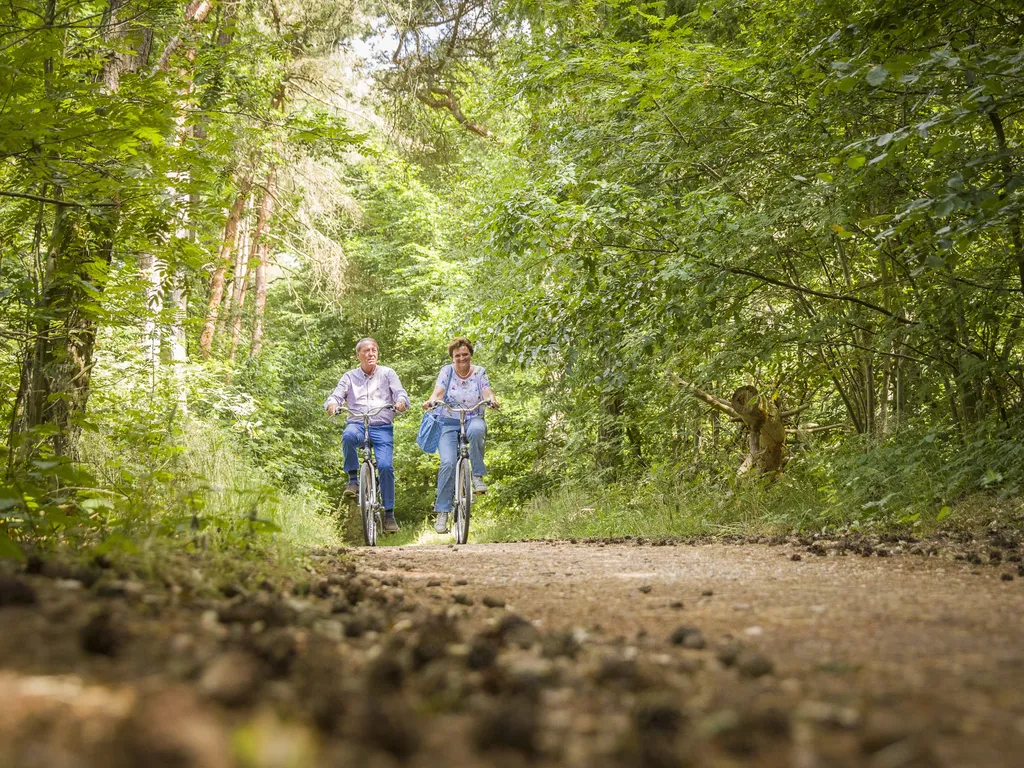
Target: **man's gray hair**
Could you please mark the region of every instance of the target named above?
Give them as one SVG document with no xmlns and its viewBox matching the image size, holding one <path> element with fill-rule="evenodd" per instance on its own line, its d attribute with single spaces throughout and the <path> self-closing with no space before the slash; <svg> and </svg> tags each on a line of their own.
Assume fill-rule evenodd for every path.
<svg viewBox="0 0 1024 768">
<path fill-rule="evenodd" d="M 365 344 L 372 343 L 376 346 L 378 346 L 376 340 L 371 337 L 363 337 L 356 342 L 355 349 L 357 356 Z"/>
</svg>

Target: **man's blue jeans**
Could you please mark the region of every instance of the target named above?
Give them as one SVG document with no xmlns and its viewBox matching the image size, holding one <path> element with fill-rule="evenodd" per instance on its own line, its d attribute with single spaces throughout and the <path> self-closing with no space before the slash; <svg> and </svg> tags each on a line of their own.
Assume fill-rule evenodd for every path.
<svg viewBox="0 0 1024 768">
<path fill-rule="evenodd" d="M 394 507 L 395 489 L 393 465 L 393 425 L 369 426 L 370 439 L 373 446 L 378 472 L 381 496 L 384 508 L 391 511 Z M 359 458 L 358 451 L 364 441 L 364 428 L 361 422 L 349 422 L 346 426 L 342 438 L 344 469 L 351 476 L 359 470 Z"/>
<path fill-rule="evenodd" d="M 439 445 L 440 465 L 438 476 L 438 489 L 434 510 L 438 512 L 451 512 L 455 480 L 455 468 L 458 458 L 458 436 L 460 428 L 458 419 L 444 419 Z M 484 461 L 484 445 L 486 426 L 483 418 L 474 418 L 467 421 L 466 430 L 469 443 L 469 451 L 473 475 L 483 475 L 487 473 Z"/>
</svg>

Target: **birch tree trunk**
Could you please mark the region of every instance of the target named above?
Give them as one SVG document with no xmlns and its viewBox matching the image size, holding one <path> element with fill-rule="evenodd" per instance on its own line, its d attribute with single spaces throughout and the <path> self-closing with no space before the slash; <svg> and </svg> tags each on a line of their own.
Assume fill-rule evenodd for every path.
<svg viewBox="0 0 1024 768">
<path fill-rule="evenodd" d="M 257 229 L 260 239 L 257 245 L 257 261 L 255 273 L 255 295 L 253 328 L 250 353 L 253 357 L 259 356 L 262 350 L 264 327 L 264 315 L 267 293 L 267 275 L 270 250 L 267 242 L 266 231 L 273 212 L 276 190 L 277 175 L 275 166 L 269 173 L 260 215 L 263 226 L 257 223 Z"/>
</svg>

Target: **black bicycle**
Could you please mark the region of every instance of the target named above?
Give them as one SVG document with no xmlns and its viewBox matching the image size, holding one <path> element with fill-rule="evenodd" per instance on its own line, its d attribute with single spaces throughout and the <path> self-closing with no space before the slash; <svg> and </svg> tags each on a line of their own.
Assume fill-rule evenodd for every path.
<svg viewBox="0 0 1024 768">
<path fill-rule="evenodd" d="M 458 457 L 455 470 L 455 485 L 453 498 L 452 515 L 457 544 L 464 544 L 468 542 L 473 494 L 471 464 L 469 456 L 469 443 L 466 431 L 466 415 L 475 411 L 483 406 L 498 409 L 493 400 L 482 400 L 470 408 L 456 408 L 436 400 L 430 407 L 431 409 L 444 405 L 450 412 L 459 414 L 460 426 L 458 437 Z"/>
<path fill-rule="evenodd" d="M 378 532 L 389 533 L 383 529 L 382 513 L 383 505 L 380 496 L 379 483 L 375 457 L 369 433 L 370 419 L 385 410 L 395 411 L 394 406 L 388 405 L 382 406 L 370 412 L 360 413 L 353 411 L 343 404 L 338 409 L 363 420 L 364 437 L 360 452 L 360 459 L 358 489 L 358 501 L 365 544 L 369 546 L 375 546 Z"/>
</svg>

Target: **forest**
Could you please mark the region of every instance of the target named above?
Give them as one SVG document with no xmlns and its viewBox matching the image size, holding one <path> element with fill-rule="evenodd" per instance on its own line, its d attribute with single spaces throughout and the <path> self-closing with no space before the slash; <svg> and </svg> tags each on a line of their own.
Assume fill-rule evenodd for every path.
<svg viewBox="0 0 1024 768">
<path fill-rule="evenodd" d="M 491 491 L 479 503 L 473 540 L 722 533 L 931 531 L 943 526 L 1021 522 L 1024 376 L 1024 14 L 1010 0 L 784 0 L 774 3 L 707 0 L 9 0 L 0 15 L 0 554 L 15 559 L 41 549 L 139 553 L 149 547 L 230 548 L 274 541 L 300 549 L 347 540 L 339 424 L 324 414 L 323 400 L 355 361 L 354 342 L 372 335 L 417 404 L 428 397 L 452 336 L 469 336 L 504 408 L 487 418 Z M 410 412 L 396 426 L 399 542 L 433 541 L 429 521 L 438 461 L 414 445 L 419 416 Z"/>
</svg>

